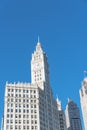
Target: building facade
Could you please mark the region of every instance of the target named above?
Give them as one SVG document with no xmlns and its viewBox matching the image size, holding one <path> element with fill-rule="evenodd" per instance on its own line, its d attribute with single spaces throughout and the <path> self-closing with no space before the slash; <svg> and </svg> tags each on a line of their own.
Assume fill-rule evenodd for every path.
<svg viewBox="0 0 87 130">
<path fill-rule="evenodd" d="M 52 90 L 50 86 L 49 68 L 47 56 L 45 52 L 43 50 L 39 41 L 38 42 L 36 46 L 36 49 L 32 55 L 31 64 L 31 83 L 13 83 L 15 84 L 9 83 L 7 81 L 6 86 L 5 92 L 4 107 L 3 128 L 3 130 L 65 130 L 66 128 L 65 121 L 65 117 L 64 112 L 61 107 L 60 101 L 54 99 L 52 94 Z"/>
<path fill-rule="evenodd" d="M 81 122 L 79 109 L 76 104 L 77 103 L 75 103 L 70 99 L 68 99 L 68 103 L 66 107 L 65 113 L 66 117 L 66 122 L 67 130 L 82 130 L 82 127 Z"/>
<path fill-rule="evenodd" d="M 83 118 L 85 130 L 87 130 L 87 77 L 85 78 L 84 79 L 82 83 L 82 89 L 80 91 L 80 99 L 82 111 Z"/>
</svg>

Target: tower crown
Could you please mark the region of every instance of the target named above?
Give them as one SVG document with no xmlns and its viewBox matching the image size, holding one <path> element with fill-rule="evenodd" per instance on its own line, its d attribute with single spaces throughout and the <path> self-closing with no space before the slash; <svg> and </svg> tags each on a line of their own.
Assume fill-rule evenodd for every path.
<svg viewBox="0 0 87 130">
<path fill-rule="evenodd" d="M 39 40 L 39 37 L 38 39 L 38 43 L 37 41 L 36 49 L 32 55 L 31 66 L 31 73 L 32 83 L 37 83 L 37 84 L 41 82 L 45 82 L 45 83 L 49 84 L 49 67 L 47 57 L 45 53 L 42 48 L 41 44 Z"/>
<path fill-rule="evenodd" d="M 40 51 L 43 52 L 43 51 L 40 41 L 39 37 L 38 36 L 38 41 L 36 47 L 36 51 Z"/>
</svg>

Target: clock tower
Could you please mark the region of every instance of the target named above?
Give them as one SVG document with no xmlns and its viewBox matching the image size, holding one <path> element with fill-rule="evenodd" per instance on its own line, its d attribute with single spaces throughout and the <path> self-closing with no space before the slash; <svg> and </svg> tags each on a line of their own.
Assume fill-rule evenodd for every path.
<svg viewBox="0 0 87 130">
<path fill-rule="evenodd" d="M 49 84 L 49 67 L 47 57 L 44 51 L 43 50 L 40 42 L 38 38 L 37 46 L 36 44 L 36 49 L 32 55 L 31 66 L 31 75 L 32 83 L 36 83 L 39 84 L 41 82 L 46 82 L 44 83 Z"/>
</svg>

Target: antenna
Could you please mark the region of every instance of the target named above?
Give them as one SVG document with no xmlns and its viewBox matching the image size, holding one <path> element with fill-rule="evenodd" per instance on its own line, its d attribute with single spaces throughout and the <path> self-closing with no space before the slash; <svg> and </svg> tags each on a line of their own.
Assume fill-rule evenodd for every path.
<svg viewBox="0 0 87 130">
<path fill-rule="evenodd" d="M 40 43 L 40 39 L 38 34 L 38 43 Z"/>
</svg>

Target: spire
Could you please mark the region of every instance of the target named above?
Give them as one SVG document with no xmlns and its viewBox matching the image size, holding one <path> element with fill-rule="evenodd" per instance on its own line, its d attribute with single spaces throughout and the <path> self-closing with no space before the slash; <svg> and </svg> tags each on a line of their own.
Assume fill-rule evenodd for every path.
<svg viewBox="0 0 87 130">
<path fill-rule="evenodd" d="M 59 99 L 57 94 L 56 98 L 57 96 L 56 101 L 59 102 Z"/>
<path fill-rule="evenodd" d="M 38 34 L 38 44 L 40 40 L 39 35 Z"/>
<path fill-rule="evenodd" d="M 37 45 L 40 45 L 40 39 L 38 34 L 38 40 Z"/>
<path fill-rule="evenodd" d="M 57 95 L 56 101 L 58 106 L 58 110 L 62 110 L 62 107 L 61 102 L 58 97 Z"/>
</svg>

